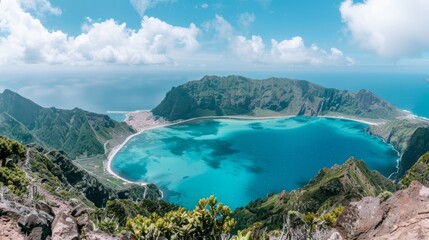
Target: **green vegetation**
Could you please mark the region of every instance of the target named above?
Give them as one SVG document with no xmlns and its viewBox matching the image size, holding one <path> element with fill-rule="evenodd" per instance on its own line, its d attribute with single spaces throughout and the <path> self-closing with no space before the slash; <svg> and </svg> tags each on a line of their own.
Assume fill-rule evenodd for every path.
<svg viewBox="0 0 429 240">
<path fill-rule="evenodd" d="M 8 187 L 13 193 L 19 196 L 27 192 L 27 186 L 29 181 L 26 177 L 24 172 L 16 165 L 20 159 L 25 158 L 25 147 L 17 142 L 6 138 L 0 135 L 0 158 L 1 162 L 0 171 L 0 185 L 4 185 Z"/>
<path fill-rule="evenodd" d="M 0 153 L 1 167 L 6 167 L 8 159 L 9 160 L 15 160 L 15 164 L 17 159 L 25 157 L 25 147 L 16 141 L 8 139 L 4 137 L 0 136 Z"/>
<path fill-rule="evenodd" d="M 187 211 L 182 208 L 167 213 L 163 216 L 153 213 L 148 217 L 138 216 L 132 219 L 128 219 L 126 226 L 126 230 L 130 233 L 131 239 L 217 239 L 221 239 L 222 235 L 231 232 L 235 224 L 234 220 L 230 218 L 231 212 L 230 208 L 218 202 L 214 196 L 212 196 L 206 199 L 201 199 L 196 207 L 193 211 Z"/>
<path fill-rule="evenodd" d="M 105 115 L 92 113 L 76 108 L 72 110 L 64 110 L 53 108 L 44 108 L 27 99 L 9 90 L 5 90 L 0 96 L 0 133 L 8 137 L 16 139 L 25 144 L 34 143 L 40 144 L 41 146 L 53 148 L 65 151 L 70 158 L 74 159 L 78 157 L 86 157 L 104 154 L 104 144 L 109 140 L 116 138 L 123 138 L 130 135 L 134 132 L 127 124 L 114 121 Z"/>
<path fill-rule="evenodd" d="M 25 177 L 25 173 L 20 169 L 16 166 L 12 166 L 10 167 L 0 167 L 0 185 L 4 185 L 8 187 L 15 195 L 20 196 L 25 193 L 27 192 L 27 188 L 26 188 L 29 182 L 29 180 Z"/>
<path fill-rule="evenodd" d="M 259 199 L 250 203 L 246 206 L 236 210 L 233 215 L 237 222 L 237 229 L 243 229 L 253 225 L 255 222 L 260 222 L 270 230 L 275 229 L 282 229 L 283 219 L 288 216 L 289 211 L 295 211 L 304 215 L 302 218 L 304 222 L 309 222 L 317 216 L 322 216 L 327 213 L 333 211 L 337 208 L 345 205 L 352 201 L 361 199 L 366 196 L 377 196 L 385 191 L 395 191 L 395 185 L 376 171 L 369 171 L 363 161 L 358 161 L 352 158 L 344 164 L 340 166 L 335 166 L 330 169 L 322 169 L 317 176 L 301 189 L 295 190 L 289 193 L 283 192 L 279 194 L 271 194 L 265 199 Z M 334 219 L 328 215 L 326 221 Z"/>
<path fill-rule="evenodd" d="M 401 180 L 402 189 L 403 188 L 407 188 L 412 182 L 413 181 L 418 181 L 427 186 L 429 183 L 429 152 L 427 152 L 427 153 L 420 157 L 420 159 L 414 164 L 412 168 L 408 170 L 404 177 Z"/>
<path fill-rule="evenodd" d="M 179 207 L 166 202 L 162 200 L 154 200 L 146 199 L 136 202 L 131 200 L 125 199 L 117 199 L 108 201 L 106 206 L 104 209 L 100 209 L 94 213 L 94 219 L 98 219 L 96 221 L 102 224 L 107 220 L 115 220 L 120 228 L 124 228 L 128 218 L 134 218 L 139 215 L 149 217 L 151 213 L 156 213 L 162 216 L 171 211 L 177 210 Z"/>
<path fill-rule="evenodd" d="M 156 115 L 170 120 L 187 119 L 195 117 L 208 116 L 241 115 L 262 116 L 295 115 L 315 116 L 322 115 L 341 115 L 365 118 L 390 120 L 405 114 L 391 104 L 379 98 L 369 91 L 350 92 L 327 88 L 305 81 L 276 78 L 272 78 L 264 80 L 254 80 L 239 76 L 220 77 L 216 76 L 206 76 L 198 81 L 192 81 L 172 89 L 158 106 L 151 111 Z"/>
</svg>

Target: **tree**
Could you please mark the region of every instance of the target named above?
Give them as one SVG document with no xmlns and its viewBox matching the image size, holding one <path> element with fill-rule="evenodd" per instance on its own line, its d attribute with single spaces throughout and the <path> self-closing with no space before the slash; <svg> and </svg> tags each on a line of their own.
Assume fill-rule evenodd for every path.
<svg viewBox="0 0 429 240">
<path fill-rule="evenodd" d="M 10 140 L 4 137 L 0 137 L 0 155 L 1 165 L 2 167 L 6 167 L 7 162 L 8 158 L 20 158 L 25 156 L 25 150 L 24 146 L 17 142 L 13 140 Z"/>
</svg>

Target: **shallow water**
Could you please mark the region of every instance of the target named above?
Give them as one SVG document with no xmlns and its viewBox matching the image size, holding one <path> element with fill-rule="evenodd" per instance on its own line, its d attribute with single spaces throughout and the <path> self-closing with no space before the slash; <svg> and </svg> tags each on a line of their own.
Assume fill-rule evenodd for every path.
<svg viewBox="0 0 429 240">
<path fill-rule="evenodd" d="M 214 194 L 221 201 L 233 208 L 243 206 L 249 202 L 272 192 L 289 191 L 303 186 L 322 168 L 344 163 L 350 156 L 365 160 L 370 169 L 378 170 L 385 176 L 389 176 L 396 168 L 397 152 L 381 140 L 366 133 L 365 129 L 367 125 L 351 121 L 336 119 L 295 117 L 294 118 L 263 120 L 242 120 L 224 119 L 198 120 L 179 125 L 147 131 L 129 141 L 114 158 L 111 166 L 113 171 L 122 177 L 132 181 L 141 181 L 155 183 L 163 189 L 166 200 L 192 209 L 199 199 Z"/>
</svg>

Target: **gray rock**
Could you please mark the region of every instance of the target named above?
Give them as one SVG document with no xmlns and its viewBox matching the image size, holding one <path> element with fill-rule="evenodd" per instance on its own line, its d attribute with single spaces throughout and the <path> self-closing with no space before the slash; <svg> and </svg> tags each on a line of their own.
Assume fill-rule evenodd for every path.
<svg viewBox="0 0 429 240">
<path fill-rule="evenodd" d="M 87 208 L 84 205 L 80 204 L 71 211 L 71 216 L 76 217 L 78 217 L 85 213 L 89 213 L 88 212 Z"/>
<path fill-rule="evenodd" d="M 429 188 L 424 187 L 421 183 L 414 181 L 408 189 L 402 190 L 397 192 L 391 197 L 381 204 L 377 198 L 365 198 L 358 202 L 352 203 L 343 213 L 338 219 L 336 228 L 344 239 L 355 239 L 359 240 L 370 239 L 377 239 L 381 240 L 394 239 L 429 239 Z"/>
<path fill-rule="evenodd" d="M 54 211 L 53 211 L 52 207 L 48 205 L 48 204 L 42 201 L 40 201 L 36 203 L 36 209 L 43 211 L 48 214 L 54 217 L 55 217 Z"/>
<path fill-rule="evenodd" d="M 71 240 L 76 240 L 80 239 L 80 234 L 78 228 L 78 226 L 74 218 L 63 212 L 61 212 L 54 221 L 52 229 L 52 239 Z"/>
<path fill-rule="evenodd" d="M 343 233 L 342 235 L 347 239 L 352 239 L 365 233 L 372 229 L 381 221 L 383 216 L 383 212 L 380 206 L 380 199 L 373 197 L 364 197 L 360 202 L 351 203 L 347 209 L 342 213 L 338 219 L 337 228 L 339 232 Z"/>
<path fill-rule="evenodd" d="M 21 229 L 22 232 L 28 235 L 29 235 L 30 239 L 45 239 L 49 236 L 51 235 L 51 226 L 53 218 L 49 215 L 44 212 L 39 212 L 35 210 L 34 210 L 29 213 L 25 215 L 22 215 L 18 220 L 18 225 Z"/>
</svg>

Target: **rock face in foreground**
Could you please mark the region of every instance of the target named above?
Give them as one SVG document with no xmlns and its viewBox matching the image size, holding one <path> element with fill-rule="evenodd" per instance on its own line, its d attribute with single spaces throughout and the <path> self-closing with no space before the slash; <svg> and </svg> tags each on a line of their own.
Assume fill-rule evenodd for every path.
<svg viewBox="0 0 429 240">
<path fill-rule="evenodd" d="M 378 198 L 371 197 L 367 197 L 358 202 L 352 203 L 343 213 L 338 219 L 336 229 L 342 239 L 377 239 L 382 240 L 419 239 L 428 239 L 429 233 L 429 188 L 424 187 L 421 183 L 414 181 L 408 189 L 399 191 L 387 200 L 381 203 Z"/>
<path fill-rule="evenodd" d="M 306 81 L 275 78 L 263 80 L 254 80 L 239 76 L 218 77 L 214 76 L 207 76 L 198 81 L 192 81 L 172 89 L 158 106 L 151 111 L 156 115 L 170 120 L 187 119 L 195 117 L 206 116 L 241 115 L 263 116 L 284 115 L 295 115 L 314 116 L 331 114 L 376 119 L 385 119 L 389 120 L 405 114 L 391 104 L 379 98 L 369 91 L 363 90 L 356 92 L 343 91 L 319 86 Z"/>
</svg>

